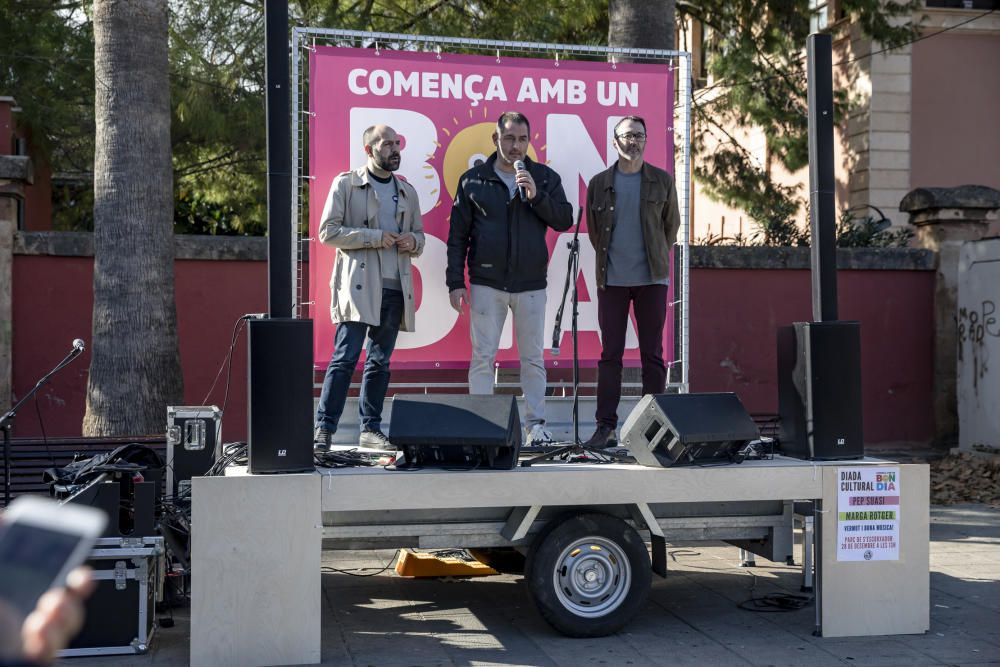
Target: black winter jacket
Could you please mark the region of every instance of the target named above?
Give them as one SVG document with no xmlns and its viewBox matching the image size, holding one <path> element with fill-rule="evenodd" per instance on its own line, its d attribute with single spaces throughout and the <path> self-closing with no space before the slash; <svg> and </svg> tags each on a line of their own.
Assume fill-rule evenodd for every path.
<svg viewBox="0 0 1000 667">
<path fill-rule="evenodd" d="M 498 155 L 494 152 L 485 163 L 468 170 L 460 178 L 451 214 L 448 242 L 446 280 L 449 291 L 465 287 L 465 266 L 468 261 L 470 283 L 515 293 L 546 288 L 548 249 L 545 239 L 547 227 L 563 232 L 572 226 L 572 207 L 567 201 L 559 175 L 547 166 L 525 159 L 525 165 L 536 183 L 537 196 L 525 203 L 517 196 L 510 200 L 508 187 L 495 172 L 494 165 Z"/>
</svg>

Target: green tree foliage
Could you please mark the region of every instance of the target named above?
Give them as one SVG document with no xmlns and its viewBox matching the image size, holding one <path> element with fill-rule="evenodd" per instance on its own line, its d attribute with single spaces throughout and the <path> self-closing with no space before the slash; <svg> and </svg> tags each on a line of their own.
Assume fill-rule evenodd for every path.
<svg viewBox="0 0 1000 667">
<path fill-rule="evenodd" d="M 838 247 L 876 247 L 880 248 L 897 247 L 907 247 L 914 235 L 913 228 L 907 227 L 894 229 L 890 227 L 890 222 L 883 217 L 878 220 L 871 216 L 856 218 L 848 211 L 843 211 L 838 222 L 836 233 Z"/>
<path fill-rule="evenodd" d="M 170 74 L 172 117 L 172 138 L 175 175 L 175 226 L 178 232 L 218 234 L 263 234 L 266 229 L 266 143 L 264 101 L 264 26 L 261 3 L 230 0 L 186 0 L 171 3 L 170 42 Z"/>
<path fill-rule="evenodd" d="M 0 95 L 11 96 L 22 110 L 16 121 L 30 136 L 33 147 L 56 171 L 89 173 L 92 169 L 94 124 L 93 26 L 89 16 L 84 10 L 89 3 L 66 0 L 8 0 L 0 3 Z"/>
<path fill-rule="evenodd" d="M 244 0 L 170 0 L 170 74 L 175 195 L 175 223 L 176 231 L 221 234 L 263 234 L 266 228 L 266 147 L 264 94 L 264 36 L 263 3 Z M 0 5 L 0 94 L 13 95 L 24 110 L 19 120 L 31 129 L 34 149 L 51 161 L 55 171 L 79 174 L 79 183 L 57 186 L 57 229 L 92 229 L 93 223 L 89 207 L 94 125 L 93 31 L 86 3 L 67 0 L 20 0 Z M 490 0 L 474 3 L 457 0 L 304 0 L 291 3 L 291 19 L 295 25 L 431 35 L 468 35 L 482 38 L 584 44 L 603 44 L 607 34 L 607 0 Z"/>
<path fill-rule="evenodd" d="M 376 31 L 419 35 L 460 36 L 485 39 L 598 45 L 606 42 L 608 26 L 608 0 L 482 0 L 476 3 L 464 0 L 357 0 L 342 2 L 338 0 L 300 0 L 291 7 L 296 21 L 304 26 Z"/>
<path fill-rule="evenodd" d="M 770 167 L 776 162 L 793 171 L 807 164 L 805 60 L 803 47 L 809 30 L 809 0 L 694 0 L 677 3 L 678 23 L 690 16 L 710 27 L 708 67 L 717 84 L 695 91 L 693 148 L 698 160 L 695 174 L 714 198 L 745 211 L 758 228 L 760 242 L 777 245 L 806 243 L 794 222 L 804 206 L 801 192 L 773 181 Z M 170 67 L 176 227 L 179 232 L 263 234 L 266 223 L 263 3 L 244 0 L 170 0 Z M 55 171 L 89 173 L 93 154 L 93 37 L 86 3 L 52 0 L 24 0 L 0 5 L 0 94 L 12 94 L 24 109 L 20 120 L 31 126 L 34 143 L 50 157 Z M 301 0 L 290 4 L 293 25 L 400 33 L 575 44 L 605 45 L 608 35 L 608 0 L 336 0 Z M 918 0 L 843 0 L 838 6 L 885 46 L 911 39 L 913 27 L 892 19 L 909 16 Z M 759 127 L 767 139 L 767 158 L 762 165 L 726 128 Z M 60 227 L 86 228 L 90 221 L 81 204 L 56 214 Z M 87 193 L 67 192 L 67 202 L 85 202 Z M 835 112 L 843 115 L 849 102 L 841 94 Z"/>
<path fill-rule="evenodd" d="M 696 0 L 678 4 L 681 14 L 697 19 L 711 30 L 706 44 L 708 70 L 718 83 L 695 92 L 693 110 L 695 125 L 692 148 L 699 163 L 694 172 L 711 196 L 732 207 L 745 210 L 761 230 L 764 244 L 799 245 L 809 242 L 795 227 L 795 219 L 805 203 L 798 189 L 780 185 L 771 178 L 772 160 L 793 172 L 808 164 L 806 59 L 804 49 L 810 29 L 810 0 Z M 916 31 L 909 18 L 920 3 L 916 0 L 843 0 L 839 5 L 842 12 L 858 22 L 865 34 L 888 48 L 911 41 Z M 763 165 L 726 128 L 758 128 L 766 137 L 767 155 Z M 843 90 L 835 92 L 835 118 L 844 119 L 849 108 L 849 98 Z M 850 67 L 850 62 L 836 62 L 834 67 Z"/>
</svg>

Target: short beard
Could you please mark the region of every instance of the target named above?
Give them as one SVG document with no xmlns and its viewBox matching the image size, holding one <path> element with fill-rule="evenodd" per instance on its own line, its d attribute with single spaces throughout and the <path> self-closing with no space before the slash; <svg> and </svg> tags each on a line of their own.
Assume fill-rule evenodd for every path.
<svg viewBox="0 0 1000 667">
<path fill-rule="evenodd" d="M 632 161 L 642 158 L 643 152 L 636 147 L 636 155 L 634 156 L 630 154 L 629 145 L 621 145 L 620 140 L 616 140 L 618 143 L 618 148 L 620 156 L 625 158 L 630 161 Z"/>
<path fill-rule="evenodd" d="M 390 161 L 394 156 L 391 155 L 387 157 L 383 158 L 381 154 L 377 153 L 374 156 L 374 161 L 377 167 L 383 170 L 390 172 L 398 170 L 400 162 L 393 166 Z"/>
</svg>

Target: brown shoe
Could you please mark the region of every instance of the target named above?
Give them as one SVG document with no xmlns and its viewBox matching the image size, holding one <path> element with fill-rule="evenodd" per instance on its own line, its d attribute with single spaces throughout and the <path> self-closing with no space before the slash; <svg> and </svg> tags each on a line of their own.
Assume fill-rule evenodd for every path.
<svg viewBox="0 0 1000 667">
<path fill-rule="evenodd" d="M 617 440 L 614 428 L 599 424 L 591 438 L 583 443 L 583 446 L 596 449 L 603 449 L 617 446 Z"/>
</svg>

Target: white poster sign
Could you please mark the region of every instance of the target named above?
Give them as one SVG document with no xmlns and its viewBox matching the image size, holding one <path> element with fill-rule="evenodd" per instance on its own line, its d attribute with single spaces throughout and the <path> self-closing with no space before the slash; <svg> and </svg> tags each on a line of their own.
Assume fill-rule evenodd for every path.
<svg viewBox="0 0 1000 667">
<path fill-rule="evenodd" d="M 900 480 L 898 467 L 859 466 L 838 469 L 838 482 L 837 561 L 899 560 Z"/>
</svg>

